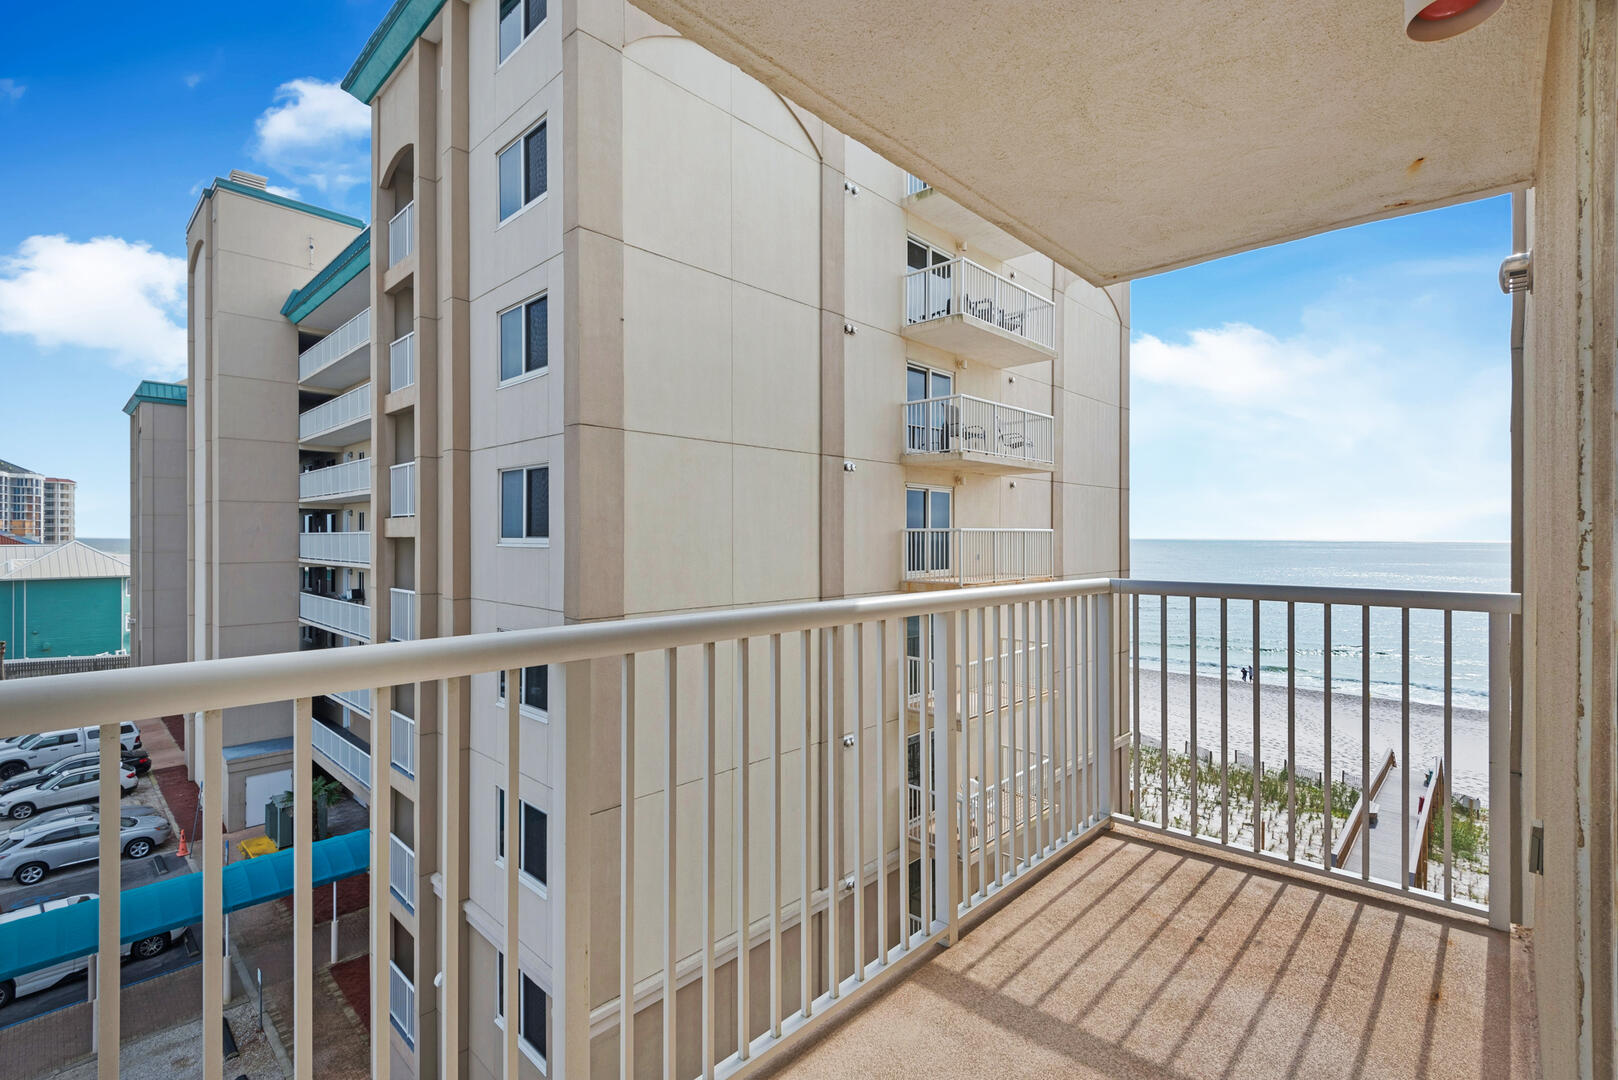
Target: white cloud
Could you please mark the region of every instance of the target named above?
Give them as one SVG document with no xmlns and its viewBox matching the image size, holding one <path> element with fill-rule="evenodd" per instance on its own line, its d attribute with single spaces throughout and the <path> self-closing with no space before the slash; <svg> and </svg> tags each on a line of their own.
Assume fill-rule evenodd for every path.
<svg viewBox="0 0 1618 1080">
<path fill-rule="evenodd" d="M 253 152 L 266 165 L 300 185 L 311 187 L 330 198 L 340 198 L 350 188 L 366 182 L 369 174 L 369 138 L 371 127 L 369 108 L 342 90 L 338 84 L 302 77 L 283 84 L 275 90 L 275 103 L 257 119 L 257 137 Z"/>
<path fill-rule="evenodd" d="M 152 250 L 150 246 L 105 235 L 80 244 L 60 235 L 35 235 L 24 240 L 13 255 L 0 257 L 0 333 L 25 336 L 44 348 L 73 347 L 105 351 L 115 362 L 149 376 L 165 378 L 184 377 L 186 366 L 186 340 L 183 317 L 186 282 L 186 261 Z"/>
<path fill-rule="evenodd" d="M 12 78 L 0 78 L 0 100 L 14 102 L 20 99 L 26 91 L 27 87 Z"/>
<path fill-rule="evenodd" d="M 200 72 L 186 74 L 183 78 L 183 82 L 188 89 L 193 89 L 201 83 L 205 78 L 205 74 Z"/>
<path fill-rule="evenodd" d="M 265 189 L 271 194 L 291 199 L 297 199 L 301 198 L 299 189 L 280 185 L 270 184 Z"/>
</svg>

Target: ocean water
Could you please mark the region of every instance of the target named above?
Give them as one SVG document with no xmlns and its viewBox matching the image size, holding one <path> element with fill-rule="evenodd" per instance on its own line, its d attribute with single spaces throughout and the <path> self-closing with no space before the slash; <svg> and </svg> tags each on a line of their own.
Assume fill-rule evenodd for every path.
<svg viewBox="0 0 1618 1080">
<path fill-rule="evenodd" d="M 1509 591 L 1510 549 L 1506 543 L 1422 543 L 1132 540 L 1131 577 L 1216 582 L 1498 592 Z M 1371 658 L 1370 693 L 1375 697 L 1399 699 L 1402 691 L 1402 622 L 1398 609 L 1372 609 L 1369 642 L 1364 641 L 1361 608 L 1333 605 L 1331 629 L 1331 690 L 1359 694 L 1366 648 Z M 1295 606 L 1293 647 L 1288 650 L 1286 604 L 1266 602 L 1259 605 L 1258 665 L 1265 683 L 1283 686 L 1290 667 L 1300 688 L 1326 688 L 1324 606 L 1304 603 Z M 1451 655 L 1453 702 L 1457 707 L 1487 707 L 1487 614 L 1458 612 L 1452 616 Z M 1171 597 L 1164 620 L 1159 599 L 1147 597 L 1140 603 L 1140 661 L 1156 668 L 1166 637 L 1168 669 L 1182 673 L 1192 670 L 1188 600 Z M 1443 702 L 1444 625 L 1441 612 L 1413 610 L 1409 615 L 1411 700 L 1438 704 Z M 1227 667 L 1234 681 L 1240 666 L 1253 663 L 1253 603 L 1233 600 L 1227 603 Z M 1199 673 L 1217 676 L 1220 670 L 1220 602 L 1198 600 L 1195 666 Z"/>
</svg>

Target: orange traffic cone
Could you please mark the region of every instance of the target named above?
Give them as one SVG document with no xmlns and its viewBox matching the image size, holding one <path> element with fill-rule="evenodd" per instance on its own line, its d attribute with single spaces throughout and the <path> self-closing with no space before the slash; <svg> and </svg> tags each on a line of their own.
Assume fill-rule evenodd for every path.
<svg viewBox="0 0 1618 1080">
<path fill-rule="evenodd" d="M 177 855 L 183 858 L 189 856 L 189 849 L 184 830 L 182 827 L 179 831 L 179 842 L 177 850 Z"/>
</svg>

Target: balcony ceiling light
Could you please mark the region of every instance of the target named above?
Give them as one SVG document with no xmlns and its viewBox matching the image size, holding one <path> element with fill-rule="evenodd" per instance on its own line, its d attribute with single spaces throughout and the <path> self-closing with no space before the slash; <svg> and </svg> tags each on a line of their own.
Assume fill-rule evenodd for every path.
<svg viewBox="0 0 1618 1080">
<path fill-rule="evenodd" d="M 1406 33 L 1414 41 L 1438 41 L 1458 35 L 1480 24 L 1502 6 L 1504 0 L 1404 0 Z"/>
</svg>

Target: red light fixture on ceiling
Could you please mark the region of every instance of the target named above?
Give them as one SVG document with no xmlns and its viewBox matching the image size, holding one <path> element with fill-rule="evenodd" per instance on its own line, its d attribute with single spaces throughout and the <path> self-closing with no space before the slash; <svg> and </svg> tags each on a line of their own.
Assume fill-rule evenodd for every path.
<svg viewBox="0 0 1618 1080">
<path fill-rule="evenodd" d="M 1404 0 L 1406 33 L 1414 41 L 1436 41 L 1456 36 L 1480 24 L 1502 6 L 1504 0 Z"/>
</svg>

